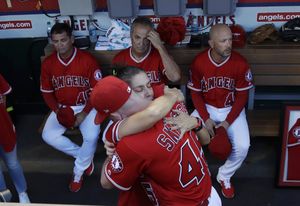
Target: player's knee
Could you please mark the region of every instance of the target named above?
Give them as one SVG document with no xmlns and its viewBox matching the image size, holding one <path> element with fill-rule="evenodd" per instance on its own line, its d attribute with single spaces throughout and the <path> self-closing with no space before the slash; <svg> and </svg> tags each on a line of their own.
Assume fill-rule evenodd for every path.
<svg viewBox="0 0 300 206">
<path fill-rule="evenodd" d="M 14 170 L 21 167 L 18 161 L 19 160 L 16 160 L 12 161 L 7 161 L 7 166 L 10 170 Z"/>
<path fill-rule="evenodd" d="M 239 145 L 238 146 L 238 150 L 237 148 L 238 152 L 238 155 L 241 157 L 246 157 L 247 156 L 250 145 L 251 144 L 241 144 Z"/>
<path fill-rule="evenodd" d="M 51 144 L 51 140 L 50 142 L 51 138 L 53 141 L 53 133 L 51 136 L 51 133 L 47 131 L 43 130 L 42 134 L 42 138 L 47 144 Z"/>
</svg>

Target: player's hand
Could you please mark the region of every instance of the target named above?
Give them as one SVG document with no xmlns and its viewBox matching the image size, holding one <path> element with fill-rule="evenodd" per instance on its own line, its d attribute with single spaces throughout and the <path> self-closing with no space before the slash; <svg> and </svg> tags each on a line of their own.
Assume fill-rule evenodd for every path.
<svg viewBox="0 0 300 206">
<path fill-rule="evenodd" d="M 202 145 L 208 145 L 210 143 L 211 137 L 208 131 L 204 126 L 201 130 L 196 133 L 197 137 L 198 137 L 201 144 Z"/>
<path fill-rule="evenodd" d="M 212 137 L 215 136 L 215 128 L 216 124 L 212 119 L 208 118 L 205 122 L 205 126 L 209 133 Z"/>
<path fill-rule="evenodd" d="M 106 152 L 107 156 L 111 158 L 115 151 L 115 147 L 114 143 L 110 142 L 106 140 L 104 142 L 104 147 L 106 150 Z"/>
<path fill-rule="evenodd" d="M 173 110 L 171 111 L 177 113 L 177 116 L 173 117 L 165 118 L 164 121 L 165 123 L 170 125 L 170 129 L 173 130 L 180 130 L 180 140 L 186 132 L 191 130 L 197 126 L 197 120 L 196 118 L 189 115 L 189 114 L 179 110 Z"/>
<path fill-rule="evenodd" d="M 167 95 L 171 95 L 175 96 L 177 100 L 175 101 L 180 102 L 186 101 L 185 100 L 185 98 L 183 94 L 179 89 L 175 88 L 170 88 L 167 86 L 165 86 L 164 89 L 164 94 Z"/>
<path fill-rule="evenodd" d="M 222 126 L 224 127 L 226 131 L 227 131 L 227 130 L 230 125 L 227 121 L 223 121 L 217 125 L 216 124 L 216 128 L 218 128 Z"/>
<path fill-rule="evenodd" d="M 76 120 L 74 126 L 74 127 L 78 127 L 84 120 L 87 115 L 87 113 L 86 113 L 82 111 L 75 115 L 76 116 Z"/>
<path fill-rule="evenodd" d="M 147 38 L 156 49 L 159 50 L 163 47 L 163 44 L 158 33 L 154 30 L 152 30 L 148 33 Z"/>
</svg>

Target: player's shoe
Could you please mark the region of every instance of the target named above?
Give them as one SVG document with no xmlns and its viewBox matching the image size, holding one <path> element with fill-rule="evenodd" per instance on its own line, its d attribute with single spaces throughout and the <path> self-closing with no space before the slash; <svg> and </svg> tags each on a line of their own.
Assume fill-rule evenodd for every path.
<svg viewBox="0 0 300 206">
<path fill-rule="evenodd" d="M 86 174 L 84 175 L 91 176 L 94 170 L 94 165 L 93 161 L 92 161 L 87 169 L 83 172 Z"/>
<path fill-rule="evenodd" d="M 74 175 L 69 185 L 69 188 L 71 192 L 78 192 L 81 188 L 83 180 L 82 176 L 79 178 L 75 178 L 75 175 Z"/>
<path fill-rule="evenodd" d="M 234 187 L 233 186 L 230 181 L 230 179 L 220 180 L 217 175 L 217 180 L 218 182 L 221 186 L 221 190 L 224 197 L 230 199 L 234 197 L 235 195 Z"/>
<path fill-rule="evenodd" d="M 30 203 L 30 200 L 27 193 L 25 192 L 21 192 L 19 195 L 19 202 L 22 203 L 26 203 L 24 204 L 29 203 Z"/>
<path fill-rule="evenodd" d="M 0 202 L 10 202 L 12 197 L 12 194 L 10 190 L 8 189 L 4 189 L 6 190 L 0 191 Z"/>
</svg>

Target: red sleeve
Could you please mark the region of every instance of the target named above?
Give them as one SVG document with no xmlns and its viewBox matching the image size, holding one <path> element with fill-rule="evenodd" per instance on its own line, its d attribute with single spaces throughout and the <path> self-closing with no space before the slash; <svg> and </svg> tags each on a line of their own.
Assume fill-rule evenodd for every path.
<svg viewBox="0 0 300 206">
<path fill-rule="evenodd" d="M 199 57 L 196 57 L 193 62 L 190 68 L 189 73 L 189 80 L 187 86 L 190 89 L 196 91 L 201 91 L 200 84 L 202 76 L 199 71 L 200 69 L 201 61 Z"/>
<path fill-rule="evenodd" d="M 42 92 L 46 92 L 49 93 L 54 92 L 53 86 L 51 80 L 51 78 L 49 72 L 49 68 L 51 68 L 52 67 L 51 62 L 51 58 L 52 56 L 48 57 L 47 57 L 42 64 L 41 72 L 40 85 L 40 89 Z"/>
<path fill-rule="evenodd" d="M 53 92 L 49 93 L 42 92 L 42 95 L 47 105 L 51 110 L 55 112 L 58 108 L 58 103 L 56 98 Z"/>
<path fill-rule="evenodd" d="M 198 112 L 200 116 L 203 120 L 204 122 L 210 117 L 208 112 L 207 111 L 204 101 L 201 95 L 201 92 L 198 92 L 191 90 L 191 95 L 194 106 Z"/>
<path fill-rule="evenodd" d="M 106 140 L 110 142 L 115 144 L 115 145 L 117 144 L 119 139 L 118 132 L 120 124 L 123 120 L 121 120 L 116 122 L 110 121 L 108 124 L 105 129 L 103 133 L 102 140 L 104 141 Z"/>
<path fill-rule="evenodd" d="M 125 142 L 126 141 L 120 141 L 116 149 L 116 151 L 109 163 L 106 165 L 105 170 L 105 174 L 109 181 L 116 187 L 121 190 L 122 190 L 126 191 L 130 189 L 138 179 L 142 172 L 141 172 L 143 168 L 144 162 L 140 155 L 133 151 Z"/>
<path fill-rule="evenodd" d="M 0 75 L 0 93 L 1 95 L 5 95 L 11 92 L 11 88 L 7 81 L 5 80 L 1 74 Z"/>
<path fill-rule="evenodd" d="M 102 79 L 102 74 L 101 69 L 98 63 L 95 58 L 91 55 L 89 55 L 90 57 L 88 62 L 88 66 L 91 72 L 89 75 L 89 79 L 91 88 L 92 88 L 93 88 L 100 79 Z M 83 110 L 85 113 L 89 113 L 93 107 L 92 106 L 89 99 L 88 99 L 85 106 Z M 89 90 L 91 91 L 93 89 Z"/>
<path fill-rule="evenodd" d="M 227 116 L 226 120 L 230 125 L 236 119 L 242 110 L 245 106 L 248 100 L 249 90 L 246 90 L 242 91 L 237 91 L 235 95 L 235 100 L 232 106 L 231 110 Z"/>
<path fill-rule="evenodd" d="M 98 63 L 94 57 L 90 55 L 89 61 L 88 63 L 88 67 L 91 72 L 89 75 L 89 79 L 91 86 L 92 89 L 101 78 L 102 80 L 102 75 L 101 68 Z"/>
<path fill-rule="evenodd" d="M 249 66 L 245 59 L 244 61 L 239 61 L 239 66 L 238 75 L 235 87 L 236 90 L 239 91 L 247 90 L 253 87 L 253 79 L 251 71 Z"/>
</svg>

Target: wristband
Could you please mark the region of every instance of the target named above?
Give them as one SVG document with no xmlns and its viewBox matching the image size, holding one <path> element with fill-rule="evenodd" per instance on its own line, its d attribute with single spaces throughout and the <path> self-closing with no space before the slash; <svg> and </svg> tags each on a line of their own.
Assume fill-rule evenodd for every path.
<svg viewBox="0 0 300 206">
<path fill-rule="evenodd" d="M 203 127 L 202 122 L 200 118 L 196 117 L 197 121 L 197 125 L 194 129 L 195 133 L 196 132 L 200 131 Z"/>
</svg>

